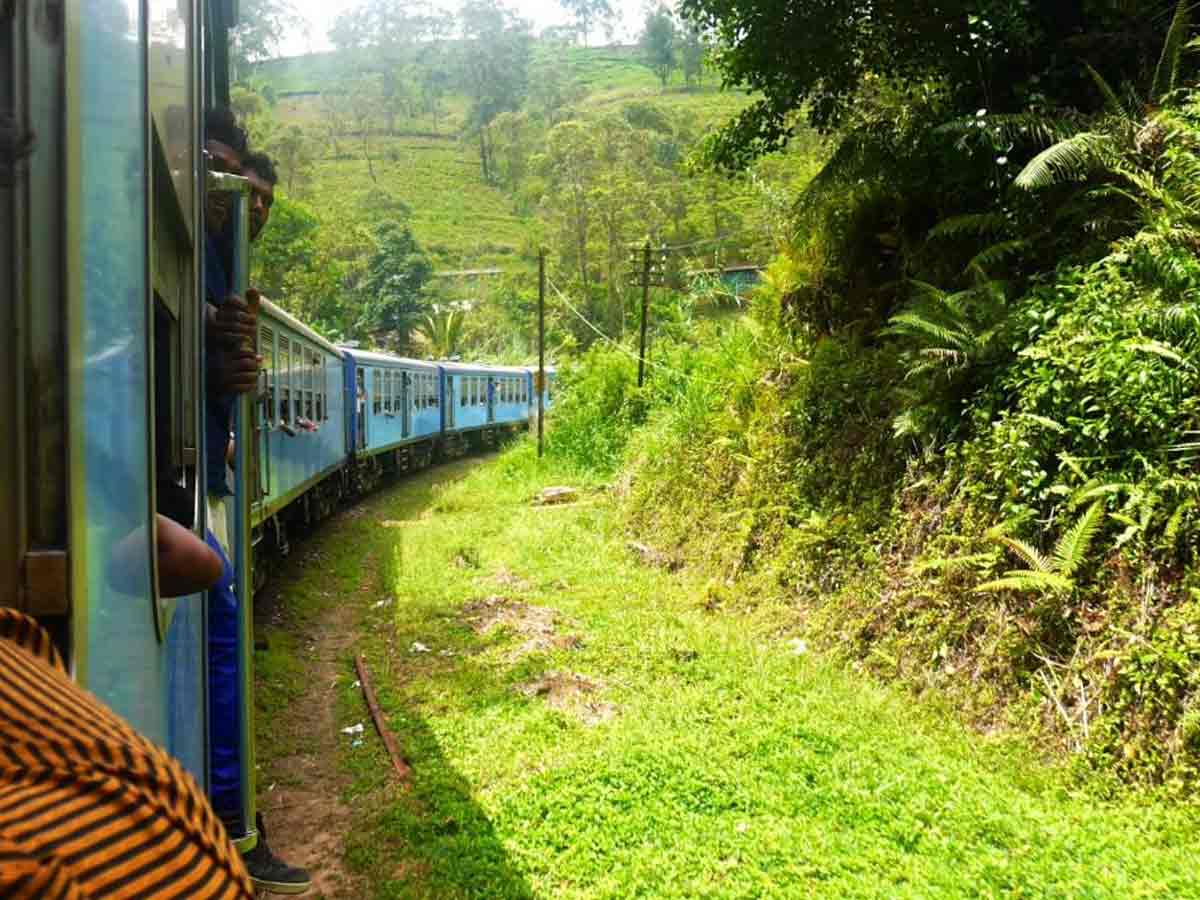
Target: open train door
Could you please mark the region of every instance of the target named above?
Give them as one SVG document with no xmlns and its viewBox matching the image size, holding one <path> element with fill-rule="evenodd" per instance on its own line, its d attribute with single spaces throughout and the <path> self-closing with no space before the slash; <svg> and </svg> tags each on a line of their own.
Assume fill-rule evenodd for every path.
<svg viewBox="0 0 1200 900">
<path fill-rule="evenodd" d="M 412 431 L 411 372 L 402 369 L 401 376 L 401 388 L 400 399 L 402 410 L 402 438 L 408 438 Z"/>
</svg>

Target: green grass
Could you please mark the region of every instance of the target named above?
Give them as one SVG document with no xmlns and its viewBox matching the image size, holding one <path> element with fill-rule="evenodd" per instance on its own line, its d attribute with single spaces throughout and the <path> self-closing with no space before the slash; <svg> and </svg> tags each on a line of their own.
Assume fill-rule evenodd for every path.
<svg viewBox="0 0 1200 900">
<path fill-rule="evenodd" d="M 363 827 L 352 837 L 347 859 L 375 885 L 375 897 L 1165 897 L 1200 896 L 1195 872 L 1194 809 L 1133 797 L 1109 803 L 1071 789 L 1067 775 L 1039 760 L 1021 742 L 969 734 L 927 705 L 847 671 L 790 644 L 798 611 L 777 606 L 746 607 L 721 589 L 642 565 L 629 551 L 609 494 L 576 474 L 539 466 L 526 443 L 432 494 L 424 481 L 378 498 L 326 544 L 341 560 L 323 560 L 351 622 L 349 559 L 383 559 L 395 606 L 360 605 L 368 655 L 389 720 L 414 767 L 409 791 L 389 790 L 386 764 L 374 740 L 345 754 Z M 559 633 L 579 636 L 580 647 L 519 654 L 523 636 L 504 630 L 477 635 L 460 617 L 464 602 L 497 595 L 557 610 Z M 580 672 L 601 686 L 579 701 L 616 705 L 615 718 L 585 725 L 578 704 L 559 710 L 516 689 L 550 671 Z M 528 502 L 539 488 L 557 482 L 584 487 L 584 503 L 541 510 Z M 340 703 L 345 722 L 362 719 L 361 701 L 347 685 Z M 384 519 L 406 520 L 401 527 L 379 527 Z"/>
<path fill-rule="evenodd" d="M 335 221 L 380 219 L 386 214 L 361 212 L 383 195 L 402 202 L 410 208 L 413 231 L 439 270 L 494 267 L 509 270 L 527 265 L 521 258 L 531 224 L 514 214 L 510 200 L 499 190 L 483 183 L 479 176 L 478 161 L 471 149 L 455 141 L 413 137 L 372 140 L 376 181 L 372 182 L 363 159 L 322 160 L 313 181 L 311 205 L 318 210 L 338 210 Z"/>
</svg>

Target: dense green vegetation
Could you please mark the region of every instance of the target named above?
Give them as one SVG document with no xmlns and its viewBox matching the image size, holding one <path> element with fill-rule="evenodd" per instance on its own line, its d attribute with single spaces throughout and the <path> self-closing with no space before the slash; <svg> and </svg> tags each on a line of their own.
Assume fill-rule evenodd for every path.
<svg viewBox="0 0 1200 900">
<path fill-rule="evenodd" d="M 303 729 L 312 705 L 336 697 L 337 717 L 321 724 L 338 739 L 338 755 L 349 774 L 335 827 L 345 832 L 347 867 L 362 885 L 327 895 L 379 898 L 816 897 L 1196 897 L 1192 816 L 1188 808 L 1127 798 L 1110 802 L 1074 788 L 1066 772 L 1046 767 L 1023 739 L 971 734 L 927 704 L 847 671 L 796 639 L 800 609 L 719 595 L 698 568 L 674 574 L 631 551 L 615 500 L 590 474 L 562 461 L 539 464 L 527 439 L 497 460 L 416 476 L 367 500 L 302 549 L 304 559 L 281 588 L 290 625 L 268 630 L 272 651 L 259 672 L 274 703 L 288 703 L 282 685 L 292 685 L 291 707 L 273 706 L 258 720 L 265 729 L 262 783 L 278 786 L 270 802 L 288 803 L 313 772 L 294 755 L 314 738 Z M 364 653 L 383 709 L 413 772 L 399 783 L 368 720 L 363 740 L 337 733 L 367 719 L 349 657 Z M 529 503 L 545 486 L 566 483 L 582 490 L 574 505 L 538 506 Z M 286 831 L 287 805 L 267 817 Z M 336 669 L 320 668 L 335 647 Z"/>
<path fill-rule="evenodd" d="M 407 316 L 366 312 L 379 305 L 366 276 L 369 260 L 380 251 L 380 230 L 406 224 L 429 263 L 430 277 L 418 283 L 400 272 L 412 295 L 395 302 L 426 315 L 462 314 L 461 338 L 453 351 L 514 362 L 529 358 L 538 250 L 547 250 L 551 281 L 587 319 L 611 337 L 621 337 L 636 314 L 639 294 L 631 285 L 631 245 L 686 245 L 672 261 L 671 282 L 681 288 L 693 272 L 732 263 L 766 261 L 785 222 L 789 199 L 816 169 L 820 142 L 813 136 L 739 174 L 716 174 L 690 165 L 702 142 L 750 101 L 742 91 L 723 91 L 703 63 L 702 35 L 656 10 L 647 19 L 658 28 L 657 57 L 645 47 L 579 48 L 551 35 L 534 40 L 524 23 L 493 2 L 470 3 L 455 15 L 430 15 L 420 4 L 366 0 L 343 15 L 331 36 L 340 47 L 337 53 L 245 65 L 232 101 L 257 146 L 266 147 L 279 162 L 281 180 L 273 233 L 257 255 L 256 277 L 286 307 L 334 334 L 420 353 L 430 350 Z M 595 331 L 560 304 L 552 310 L 551 346 L 559 350 L 592 342 Z"/>
<path fill-rule="evenodd" d="M 298 132 L 309 149 L 283 167 L 293 183 L 279 218 L 292 223 L 259 265 L 263 283 L 278 282 L 284 302 L 327 329 L 387 344 L 513 360 L 529 359 L 535 249 L 550 251 L 551 347 L 565 386 L 548 444 L 553 458 L 616 484 L 626 528 L 705 578 L 712 609 L 748 602 L 792 612 L 810 640 L 885 678 L 951 697 L 975 725 L 1029 732 L 1048 750 L 1068 751 L 1081 777 L 1108 787 L 1153 785 L 1182 796 L 1200 783 L 1200 407 L 1200 313 L 1200 112 L 1190 8 L 1183 0 L 1080 0 L 1070 3 L 785 3 L 772 0 L 684 0 L 682 19 L 651 9 L 638 48 L 582 49 L 531 37 L 523 24 L 488 3 L 470 4 L 470 22 L 410 41 L 377 26 L 375 0 L 347 20 L 346 48 L 323 61 L 320 98 L 284 97 L 284 88 L 311 87 L 292 62 L 260 66 L 238 98 L 260 141 L 272 147 Z M 631 245 L 679 246 L 659 259 L 664 289 L 654 291 L 649 382 L 636 387 Z M 700 270 L 771 259 L 748 308 Z M 707 67 L 667 66 L 695 42 L 713 47 Z M 503 275 L 426 278 L 433 270 L 486 267 Z M 380 251 L 387 235 L 412 238 L 401 255 Z M 392 299 L 370 285 L 410 284 Z"/>
<path fill-rule="evenodd" d="M 552 453 L 612 472 L 624 489 L 627 523 L 665 553 L 677 554 L 712 574 L 714 603 L 743 592 L 797 609 L 811 638 L 884 677 L 954 697 L 969 719 L 987 729 L 1016 727 L 1072 754 L 1081 775 L 1107 784 L 1150 783 L 1185 796 L 1200 778 L 1200 608 L 1196 382 L 1200 359 L 1195 302 L 1200 285 L 1197 179 L 1200 168 L 1200 97 L 1192 89 L 1187 4 L 1140 2 L 1109 11 L 1158 23 L 1157 49 L 1148 57 L 1097 61 L 1081 50 L 1075 79 L 1035 70 L 1036 102 L 1021 113 L 977 107 L 971 79 L 925 55 L 853 75 L 822 126 L 835 127 L 836 150 L 795 204 L 796 236 L 782 244 L 746 319 L 706 324 L 658 343 L 647 389 L 634 387 L 634 365 L 622 349 L 596 348 L 564 371 L 567 388 L 551 438 Z M 716 160 L 731 164 L 761 150 L 742 119 L 711 144 Z M 718 19 L 763 3 L 687 3 Z M 727 74 L 761 64 L 765 79 L 779 62 L 732 54 Z M 786 96 L 806 102 L 814 80 L 800 72 Z M 1046 37 L 1026 22 L 996 41 Z M 1103 46 L 1106 35 L 1079 26 L 1078 46 Z M 1129 41 L 1144 41 L 1144 27 L 1130 19 Z"/>
</svg>

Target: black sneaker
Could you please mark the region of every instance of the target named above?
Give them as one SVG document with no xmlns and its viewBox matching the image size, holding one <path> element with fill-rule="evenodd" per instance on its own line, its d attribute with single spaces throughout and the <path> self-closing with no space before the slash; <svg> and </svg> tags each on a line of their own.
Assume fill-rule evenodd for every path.
<svg viewBox="0 0 1200 900">
<path fill-rule="evenodd" d="M 243 859 L 251 879 L 257 889 L 276 894 L 300 894 L 308 891 L 312 885 L 311 877 L 306 870 L 289 865 L 272 854 L 267 843 L 266 831 L 261 815 L 255 817 L 258 830 L 258 840 L 254 849 L 244 854 Z"/>
</svg>

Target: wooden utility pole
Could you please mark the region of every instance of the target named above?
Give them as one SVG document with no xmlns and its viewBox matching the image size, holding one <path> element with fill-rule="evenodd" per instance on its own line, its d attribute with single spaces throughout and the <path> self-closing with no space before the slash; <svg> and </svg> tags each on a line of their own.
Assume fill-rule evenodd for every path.
<svg viewBox="0 0 1200 900">
<path fill-rule="evenodd" d="M 648 305 L 650 278 L 651 250 L 649 241 L 647 241 L 644 248 L 642 280 L 642 300 L 638 365 L 638 387 L 643 386 L 645 365 L 648 313 Z"/>
<path fill-rule="evenodd" d="M 537 399 L 537 453 L 539 460 L 543 455 L 544 425 L 543 427 L 545 376 L 544 340 L 545 336 L 545 289 L 546 285 L 545 270 L 545 249 L 539 251 L 539 286 L 538 309 L 538 374 L 536 387 Z"/>
</svg>

